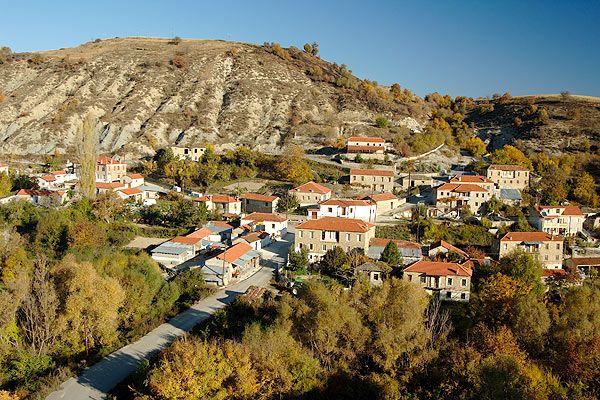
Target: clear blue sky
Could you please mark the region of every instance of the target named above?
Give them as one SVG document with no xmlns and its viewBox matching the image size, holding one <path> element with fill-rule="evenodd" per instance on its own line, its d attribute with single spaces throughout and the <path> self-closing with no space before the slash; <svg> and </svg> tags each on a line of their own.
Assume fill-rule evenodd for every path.
<svg viewBox="0 0 600 400">
<path fill-rule="evenodd" d="M 97 38 L 144 36 L 220 39 L 257 43 L 276 41 L 285 46 L 294 45 L 301 48 L 306 41 L 319 41 L 321 58 L 348 65 L 357 76 L 388 84 L 397 82 L 421 95 L 434 91 L 453 95 L 484 96 L 508 91 L 513 94 L 558 93 L 565 90 L 573 93 L 600 96 L 600 1 L 515 0 L 429 1 L 353 1 L 286 1 L 238 0 L 220 1 L 149 0 L 141 1 L 114 0 L 88 1 L 35 0 L 3 2 L 0 24 L 0 43 L 18 51 L 42 50 L 73 46 Z"/>
</svg>

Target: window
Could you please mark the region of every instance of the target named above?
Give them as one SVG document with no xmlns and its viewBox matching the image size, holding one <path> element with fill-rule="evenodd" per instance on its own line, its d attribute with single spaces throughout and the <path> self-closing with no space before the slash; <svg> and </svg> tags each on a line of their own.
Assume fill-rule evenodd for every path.
<svg viewBox="0 0 600 400">
<path fill-rule="evenodd" d="M 322 250 L 325 251 L 327 251 L 327 247 L 324 243 L 322 246 Z"/>
<path fill-rule="evenodd" d="M 358 242 L 362 241 L 362 235 L 361 234 L 357 234 L 357 241 L 360 241 Z"/>
<path fill-rule="evenodd" d="M 412 275 L 408 275 L 408 280 L 411 281 L 412 281 L 413 276 Z"/>
<path fill-rule="evenodd" d="M 350 241 L 351 239 L 351 235 L 348 233 L 346 233 L 346 241 Z"/>
<path fill-rule="evenodd" d="M 561 247 L 560 243 L 557 243 L 556 248 L 558 250 L 560 250 Z"/>
<path fill-rule="evenodd" d="M 556 255 L 555 258 L 557 261 L 561 258 L 560 257 L 559 255 Z"/>
<path fill-rule="evenodd" d="M 333 208 L 332 207 L 328 207 L 328 212 L 331 213 L 333 212 Z"/>
<path fill-rule="evenodd" d="M 447 285 L 452 285 L 453 281 L 453 279 L 451 278 L 447 278 Z"/>
<path fill-rule="evenodd" d="M 462 279 L 461 282 L 461 286 L 465 287 L 466 285 L 467 287 L 467 279 Z"/>
<path fill-rule="evenodd" d="M 275 224 L 273 224 L 275 223 L 271 224 L 272 229 L 275 229 Z"/>
<path fill-rule="evenodd" d="M 303 231 L 301 230 L 299 230 L 299 237 L 302 238 L 303 236 Z"/>
<path fill-rule="evenodd" d="M 544 258 L 545 261 L 548 261 L 548 255 L 545 255 Z"/>
<path fill-rule="evenodd" d="M 466 294 L 465 293 L 461 293 L 460 298 L 463 300 L 467 299 L 466 298 Z"/>
<path fill-rule="evenodd" d="M 426 284 L 426 278 L 425 276 L 421 276 L 420 278 L 420 282 L 424 284 L 425 282 Z"/>
<path fill-rule="evenodd" d="M 310 231 L 310 239 L 314 239 L 314 231 Z"/>
<path fill-rule="evenodd" d="M 451 297 L 451 292 L 449 291 L 447 292 L 446 293 L 446 298 L 450 299 Z"/>
<path fill-rule="evenodd" d="M 508 249 L 508 245 L 506 242 L 503 246 L 504 250 L 507 250 Z"/>
<path fill-rule="evenodd" d="M 379 273 L 374 273 L 373 276 L 373 280 L 377 281 L 378 279 L 379 281 Z"/>
<path fill-rule="evenodd" d="M 309 250 L 311 250 L 311 252 L 314 248 L 313 244 L 311 244 L 313 243 L 309 244 Z"/>
<path fill-rule="evenodd" d="M 546 244 L 546 248 L 548 251 L 549 247 L 549 244 Z"/>
</svg>

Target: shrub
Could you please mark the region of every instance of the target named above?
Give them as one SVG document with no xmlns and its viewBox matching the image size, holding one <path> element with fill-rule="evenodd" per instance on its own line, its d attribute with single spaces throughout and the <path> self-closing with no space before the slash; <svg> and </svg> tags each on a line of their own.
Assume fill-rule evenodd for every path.
<svg viewBox="0 0 600 400">
<path fill-rule="evenodd" d="M 486 147 L 484 142 L 479 138 L 477 137 L 473 137 L 475 138 L 470 138 L 466 141 L 465 146 L 465 150 L 470 154 L 475 157 L 479 157 L 483 156 L 486 152 Z"/>
<path fill-rule="evenodd" d="M 187 59 L 181 54 L 175 54 L 171 60 L 171 64 L 176 67 L 180 69 L 187 69 L 187 68 L 189 64 Z"/>
<path fill-rule="evenodd" d="M 179 36 L 175 36 L 174 38 L 169 41 L 169 44 L 175 45 L 179 45 L 180 44 L 182 40 Z"/>
<path fill-rule="evenodd" d="M 390 125 L 390 121 L 385 117 L 384 116 L 380 116 L 375 119 L 375 125 L 380 128 L 385 128 L 389 126 Z"/>
</svg>

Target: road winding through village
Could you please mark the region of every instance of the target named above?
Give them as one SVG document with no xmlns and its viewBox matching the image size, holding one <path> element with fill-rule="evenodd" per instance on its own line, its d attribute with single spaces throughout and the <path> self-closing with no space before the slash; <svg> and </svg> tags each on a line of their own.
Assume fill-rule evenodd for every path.
<svg viewBox="0 0 600 400">
<path fill-rule="evenodd" d="M 190 308 L 150 332 L 139 340 L 116 351 L 82 372 L 78 377 L 71 378 L 62 384 L 60 389 L 50 394 L 46 399 L 51 400 L 67 399 L 71 400 L 96 399 L 106 399 L 109 392 L 139 368 L 146 360 L 150 360 L 174 341 L 193 329 L 197 325 L 208 318 L 216 311 L 233 302 L 236 297 L 243 293 L 251 286 L 267 287 L 278 263 L 284 262 L 289 248 L 293 242 L 293 233 L 288 233 L 285 238 L 276 242 L 262 250 L 263 267 L 254 274 L 243 281 L 231 285 L 200 301 Z"/>
</svg>

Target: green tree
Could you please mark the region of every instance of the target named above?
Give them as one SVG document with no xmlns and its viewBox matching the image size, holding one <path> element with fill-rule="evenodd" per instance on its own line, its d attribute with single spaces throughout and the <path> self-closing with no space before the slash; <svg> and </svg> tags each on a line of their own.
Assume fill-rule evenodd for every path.
<svg viewBox="0 0 600 400">
<path fill-rule="evenodd" d="M 308 251 L 305 247 L 296 252 L 291 247 L 288 256 L 288 264 L 287 268 L 292 271 L 298 271 L 307 270 L 309 263 Z"/>
<path fill-rule="evenodd" d="M 341 247 L 335 246 L 334 248 L 327 251 L 320 261 L 319 266 L 322 272 L 330 276 L 340 278 L 349 276 L 348 275 L 350 267 L 348 264 L 348 256 Z"/>
<path fill-rule="evenodd" d="M 158 149 L 153 157 L 153 161 L 157 163 L 156 164 L 159 169 L 164 171 L 165 166 L 171 162 L 176 160 L 173 152 L 170 147 L 163 148 Z"/>
<path fill-rule="evenodd" d="M 380 261 L 384 262 L 390 266 L 394 268 L 399 267 L 403 265 L 403 258 L 398 249 L 396 243 L 392 240 L 390 240 L 385 247 L 380 257 Z"/>
<path fill-rule="evenodd" d="M 386 117 L 382 116 L 378 116 L 375 120 L 375 125 L 380 128 L 385 128 L 389 126 L 390 124 L 390 122 Z"/>
<path fill-rule="evenodd" d="M 277 211 L 281 213 L 285 213 L 286 215 L 291 212 L 298 208 L 300 204 L 296 196 L 291 194 L 287 193 L 279 197 L 277 204 Z"/>
<path fill-rule="evenodd" d="M 12 188 L 12 181 L 9 176 L 5 173 L 0 173 L 0 197 L 4 197 L 11 193 L 10 192 Z"/>
</svg>

